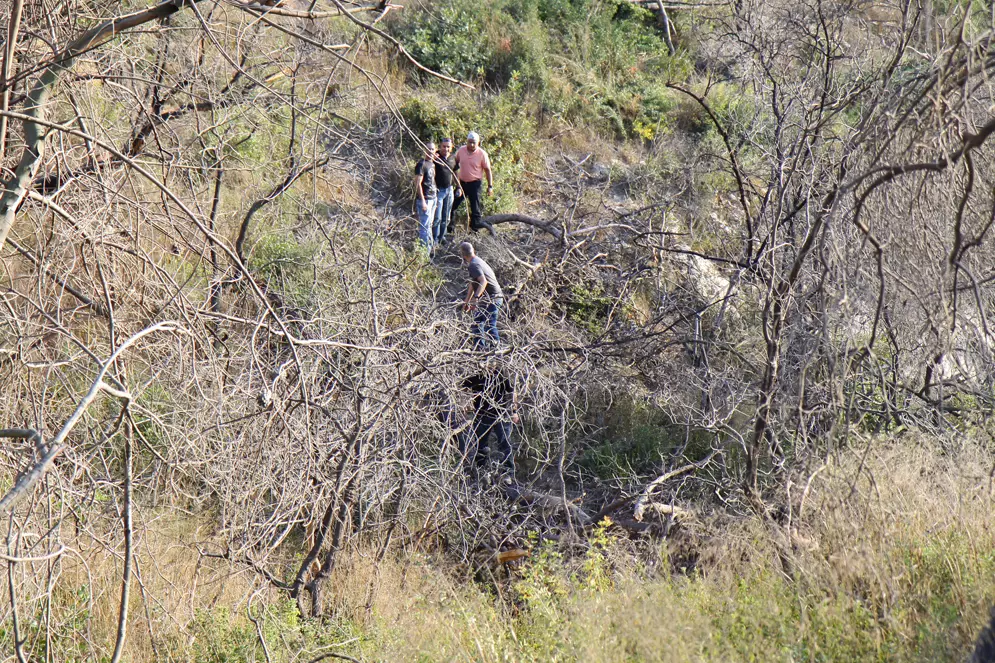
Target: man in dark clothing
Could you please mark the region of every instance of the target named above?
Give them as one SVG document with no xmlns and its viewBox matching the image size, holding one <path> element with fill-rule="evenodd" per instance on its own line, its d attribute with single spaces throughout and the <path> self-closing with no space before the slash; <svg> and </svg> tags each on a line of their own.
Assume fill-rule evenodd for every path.
<svg viewBox="0 0 995 663">
<path fill-rule="evenodd" d="M 426 143 L 424 156 L 415 166 L 414 186 L 416 198 L 416 207 L 419 225 L 419 239 L 429 252 L 433 247 L 432 225 L 434 221 L 434 215 L 437 195 L 435 181 L 435 146 L 433 142 Z"/>
<path fill-rule="evenodd" d="M 461 453 L 465 453 L 467 446 L 466 437 L 473 432 L 460 414 L 464 408 L 457 408 L 449 394 L 444 388 L 439 387 L 426 394 L 425 403 L 428 410 L 435 413 L 435 417 L 447 432 L 446 441 L 454 439 Z"/>
<path fill-rule="evenodd" d="M 433 240 L 436 246 L 441 245 L 445 238 L 453 204 L 453 177 L 455 165 L 454 159 L 450 155 L 452 148 L 452 140 L 447 137 L 441 140 L 435 161 L 435 183 L 437 190 L 437 199 L 433 231 Z"/>
<path fill-rule="evenodd" d="M 479 468 L 483 467 L 489 458 L 488 440 L 493 432 L 495 439 L 495 449 L 499 455 L 501 466 L 513 476 L 515 469 L 513 449 L 510 442 L 513 424 L 519 423 L 517 396 L 513 383 L 503 370 L 488 370 L 465 380 L 463 386 L 474 396 L 473 405 L 474 415 L 471 430 L 471 439 L 476 442 L 476 448 L 464 449 L 464 454 L 474 453 L 474 467 Z"/>
<path fill-rule="evenodd" d="M 475 253 L 473 245 L 467 241 L 460 244 L 461 256 L 467 267 L 469 278 L 468 290 L 464 303 L 464 311 L 474 311 L 474 324 L 473 335 L 475 339 L 475 348 L 479 350 L 489 347 L 496 348 L 500 341 L 497 320 L 499 312 L 504 300 L 502 290 L 491 267 Z"/>
</svg>

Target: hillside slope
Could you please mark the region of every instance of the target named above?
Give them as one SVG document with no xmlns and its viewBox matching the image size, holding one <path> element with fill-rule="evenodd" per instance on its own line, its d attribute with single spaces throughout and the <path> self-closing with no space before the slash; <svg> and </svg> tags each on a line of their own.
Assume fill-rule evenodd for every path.
<svg viewBox="0 0 995 663">
<path fill-rule="evenodd" d="M 990 476 L 992 221 L 991 17 L 973 7 L 746 2 L 641 6 L 624 0 L 501 0 L 496 3 L 189 2 L 142 5 L 74 0 L 51 7 L 8 2 L 2 162 L 4 261 L 0 372 L 9 601 L 0 646 L 17 660 L 314 660 L 333 655 L 369 660 L 958 660 L 967 655 L 993 601 Z M 469 233 L 461 218 L 454 239 L 473 241 L 507 290 L 500 348 L 474 349 L 469 318 L 457 306 L 467 280 L 452 243 L 432 259 L 416 243 L 411 172 L 424 142 L 478 130 L 495 166 L 496 192 L 484 202 L 496 234 Z M 517 472 L 471 472 L 463 445 L 475 419 L 469 379 L 499 372 L 517 384 L 522 417 L 513 434 Z"/>
</svg>

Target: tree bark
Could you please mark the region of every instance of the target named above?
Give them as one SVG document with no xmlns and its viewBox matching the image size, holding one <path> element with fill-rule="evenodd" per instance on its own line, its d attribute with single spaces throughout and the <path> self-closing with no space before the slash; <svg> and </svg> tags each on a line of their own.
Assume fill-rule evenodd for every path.
<svg viewBox="0 0 995 663">
<path fill-rule="evenodd" d="M 44 120 L 45 107 L 55 87 L 65 73 L 73 67 L 78 56 L 95 49 L 127 30 L 166 17 L 199 0 L 167 0 L 151 8 L 107 20 L 85 32 L 67 45 L 42 72 L 37 82 L 29 93 L 25 102 L 24 114 L 33 119 L 23 119 L 24 144 L 20 158 L 10 177 L 3 181 L 3 193 L 0 197 L 0 247 L 4 244 L 15 219 L 16 212 L 27 193 L 29 183 L 33 180 L 42 159 L 45 139 L 47 132 L 43 125 L 31 120 Z"/>
<path fill-rule="evenodd" d="M 482 220 L 484 224 L 495 225 L 505 223 L 519 223 L 537 228 L 551 235 L 557 239 L 562 239 L 562 231 L 551 224 L 540 219 L 520 214 L 499 214 L 486 217 Z"/>
<path fill-rule="evenodd" d="M 2 85 L 2 99 L 0 99 L 0 110 L 5 111 L 9 110 L 10 98 L 10 84 L 12 63 L 15 53 L 17 38 L 19 32 L 23 6 L 23 0 L 13 0 L 8 25 L 7 36 L 0 73 L 0 85 Z M 6 140 L 8 125 L 7 117 L 3 115 L 0 119 L 0 164 L 6 155 Z"/>
</svg>

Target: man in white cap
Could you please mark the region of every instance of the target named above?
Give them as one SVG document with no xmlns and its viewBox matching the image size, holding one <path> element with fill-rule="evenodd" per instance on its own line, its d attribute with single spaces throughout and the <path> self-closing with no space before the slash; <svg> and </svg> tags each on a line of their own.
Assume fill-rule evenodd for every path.
<svg viewBox="0 0 995 663">
<path fill-rule="evenodd" d="M 493 235 L 493 230 L 489 225 L 483 223 L 481 192 L 483 177 L 487 179 L 487 195 L 493 195 L 493 184 L 491 164 L 487 153 L 479 146 L 480 138 L 476 132 L 472 131 L 468 134 L 466 144 L 458 149 L 455 155 L 455 168 L 463 198 L 458 198 L 454 207 L 454 212 L 465 197 L 470 209 L 470 229 L 475 232 L 486 227 Z"/>
</svg>

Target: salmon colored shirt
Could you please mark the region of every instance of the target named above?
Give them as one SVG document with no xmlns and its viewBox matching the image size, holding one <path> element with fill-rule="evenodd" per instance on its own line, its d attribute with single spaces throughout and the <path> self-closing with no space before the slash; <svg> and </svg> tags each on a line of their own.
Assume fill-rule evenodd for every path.
<svg viewBox="0 0 995 663">
<path fill-rule="evenodd" d="M 460 182 L 471 182 L 483 179 L 484 175 L 484 169 L 490 169 L 491 165 L 486 151 L 479 147 L 471 154 L 465 145 L 459 148 L 454 156 L 459 165 L 458 175 Z"/>
</svg>

